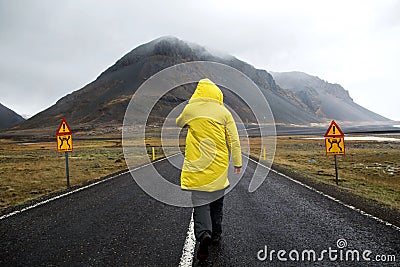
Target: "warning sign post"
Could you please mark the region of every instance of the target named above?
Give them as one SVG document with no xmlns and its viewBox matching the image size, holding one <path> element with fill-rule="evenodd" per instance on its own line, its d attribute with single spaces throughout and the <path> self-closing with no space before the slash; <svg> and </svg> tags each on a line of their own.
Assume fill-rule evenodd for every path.
<svg viewBox="0 0 400 267">
<path fill-rule="evenodd" d="M 70 128 L 65 119 L 62 119 L 62 121 L 56 133 L 57 143 L 57 148 L 58 152 L 72 152 L 73 147 L 72 142 L 72 132 Z"/>
<path fill-rule="evenodd" d="M 70 185 L 69 174 L 68 155 L 68 152 L 72 152 L 73 150 L 72 137 L 72 133 L 71 129 L 64 118 L 62 121 L 56 133 L 57 144 L 57 148 L 58 152 L 63 152 L 65 153 L 66 165 L 66 172 L 67 186 L 69 189 Z"/>
<path fill-rule="evenodd" d="M 333 119 L 329 127 L 324 136 L 325 137 L 325 141 L 326 155 L 329 156 L 334 156 L 335 165 L 336 181 L 337 186 L 338 184 L 338 172 L 337 155 L 345 155 L 345 149 L 344 134 L 343 132 L 338 125 Z"/>
</svg>

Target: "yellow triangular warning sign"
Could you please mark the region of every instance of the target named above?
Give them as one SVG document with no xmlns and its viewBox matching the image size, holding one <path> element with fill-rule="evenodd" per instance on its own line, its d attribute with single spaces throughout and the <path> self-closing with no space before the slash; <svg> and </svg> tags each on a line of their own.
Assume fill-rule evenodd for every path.
<svg viewBox="0 0 400 267">
<path fill-rule="evenodd" d="M 62 119 L 62 121 L 56 133 L 58 135 L 68 135 L 72 134 L 72 132 L 70 128 L 65 119 Z"/>
<path fill-rule="evenodd" d="M 325 132 L 325 137 L 343 137 L 344 135 L 344 134 L 340 128 L 334 120 L 332 120 L 332 121 L 326 133 Z"/>
</svg>

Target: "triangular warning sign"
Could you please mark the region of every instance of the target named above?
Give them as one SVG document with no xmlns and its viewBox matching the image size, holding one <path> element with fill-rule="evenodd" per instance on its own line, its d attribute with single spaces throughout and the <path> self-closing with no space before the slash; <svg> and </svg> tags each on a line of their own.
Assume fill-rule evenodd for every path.
<svg viewBox="0 0 400 267">
<path fill-rule="evenodd" d="M 328 129 L 325 134 L 325 137 L 343 137 L 344 135 L 344 134 L 340 128 L 334 120 L 333 119 Z"/>
<path fill-rule="evenodd" d="M 72 134 L 72 132 L 70 128 L 65 119 L 62 119 L 62 121 L 56 133 L 58 135 L 68 135 Z"/>
</svg>

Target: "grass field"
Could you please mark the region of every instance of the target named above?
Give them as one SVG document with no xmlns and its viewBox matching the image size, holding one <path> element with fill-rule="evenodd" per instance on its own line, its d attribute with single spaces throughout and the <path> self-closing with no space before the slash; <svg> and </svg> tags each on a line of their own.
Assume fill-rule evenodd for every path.
<svg viewBox="0 0 400 267">
<path fill-rule="evenodd" d="M 64 153 L 57 153 L 55 142 L 23 143 L 2 139 L 0 142 L 0 207 L 4 208 L 11 205 L 17 205 L 34 198 L 59 190 L 66 188 L 66 178 L 65 157 Z M 71 186 L 79 184 L 122 170 L 126 168 L 121 146 L 121 141 L 74 141 L 74 151 L 69 154 L 69 160 L 70 182 Z"/>
<path fill-rule="evenodd" d="M 346 147 L 346 155 L 342 156 L 338 156 L 339 187 L 354 194 L 377 202 L 400 211 L 400 142 L 354 141 L 345 141 Z M 330 184 L 335 185 L 335 170 L 334 157 L 330 156 L 326 156 L 324 140 L 318 140 L 306 139 L 303 137 L 279 137 L 277 141 L 277 146 L 274 161 L 274 165 L 284 170 L 299 174 L 320 183 Z"/>
<path fill-rule="evenodd" d="M 55 142 L 23 143 L 0 138 L 0 208 L 21 204 L 29 200 L 66 188 L 65 161 L 64 154 L 56 151 Z M 346 141 L 346 156 L 338 156 L 339 174 L 339 187 L 367 199 L 374 200 L 386 206 L 394 208 L 400 211 L 400 142 L 390 142 L 361 141 Z M 301 175 L 320 183 L 335 184 L 334 158 L 325 156 L 324 140 L 310 140 L 303 137 L 278 137 L 274 163 L 278 167 Z M 122 142 L 118 140 L 74 140 L 74 152 L 69 154 L 70 177 L 71 186 L 80 184 L 127 168 L 122 150 Z M 149 155 L 151 156 L 151 146 L 160 146 L 159 138 L 145 141 L 149 145 Z M 147 161 L 142 155 L 134 159 L 133 164 L 139 165 Z M 252 148 L 253 157 L 259 157 L 261 151 Z M 156 147 L 156 157 L 159 158 L 163 156 L 160 149 Z M 252 140 L 254 147 L 256 147 L 257 140 Z"/>
</svg>

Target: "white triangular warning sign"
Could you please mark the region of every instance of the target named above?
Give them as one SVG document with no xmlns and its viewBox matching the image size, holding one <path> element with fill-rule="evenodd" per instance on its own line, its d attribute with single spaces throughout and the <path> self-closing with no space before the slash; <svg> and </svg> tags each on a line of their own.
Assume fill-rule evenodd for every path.
<svg viewBox="0 0 400 267">
<path fill-rule="evenodd" d="M 325 137 L 343 137 L 344 135 L 344 134 L 340 128 L 334 120 L 333 119 L 328 129 L 325 134 Z"/>
<path fill-rule="evenodd" d="M 56 133 L 58 135 L 68 135 L 72 134 L 72 132 L 70 128 L 65 119 L 62 119 L 62 121 Z"/>
</svg>

